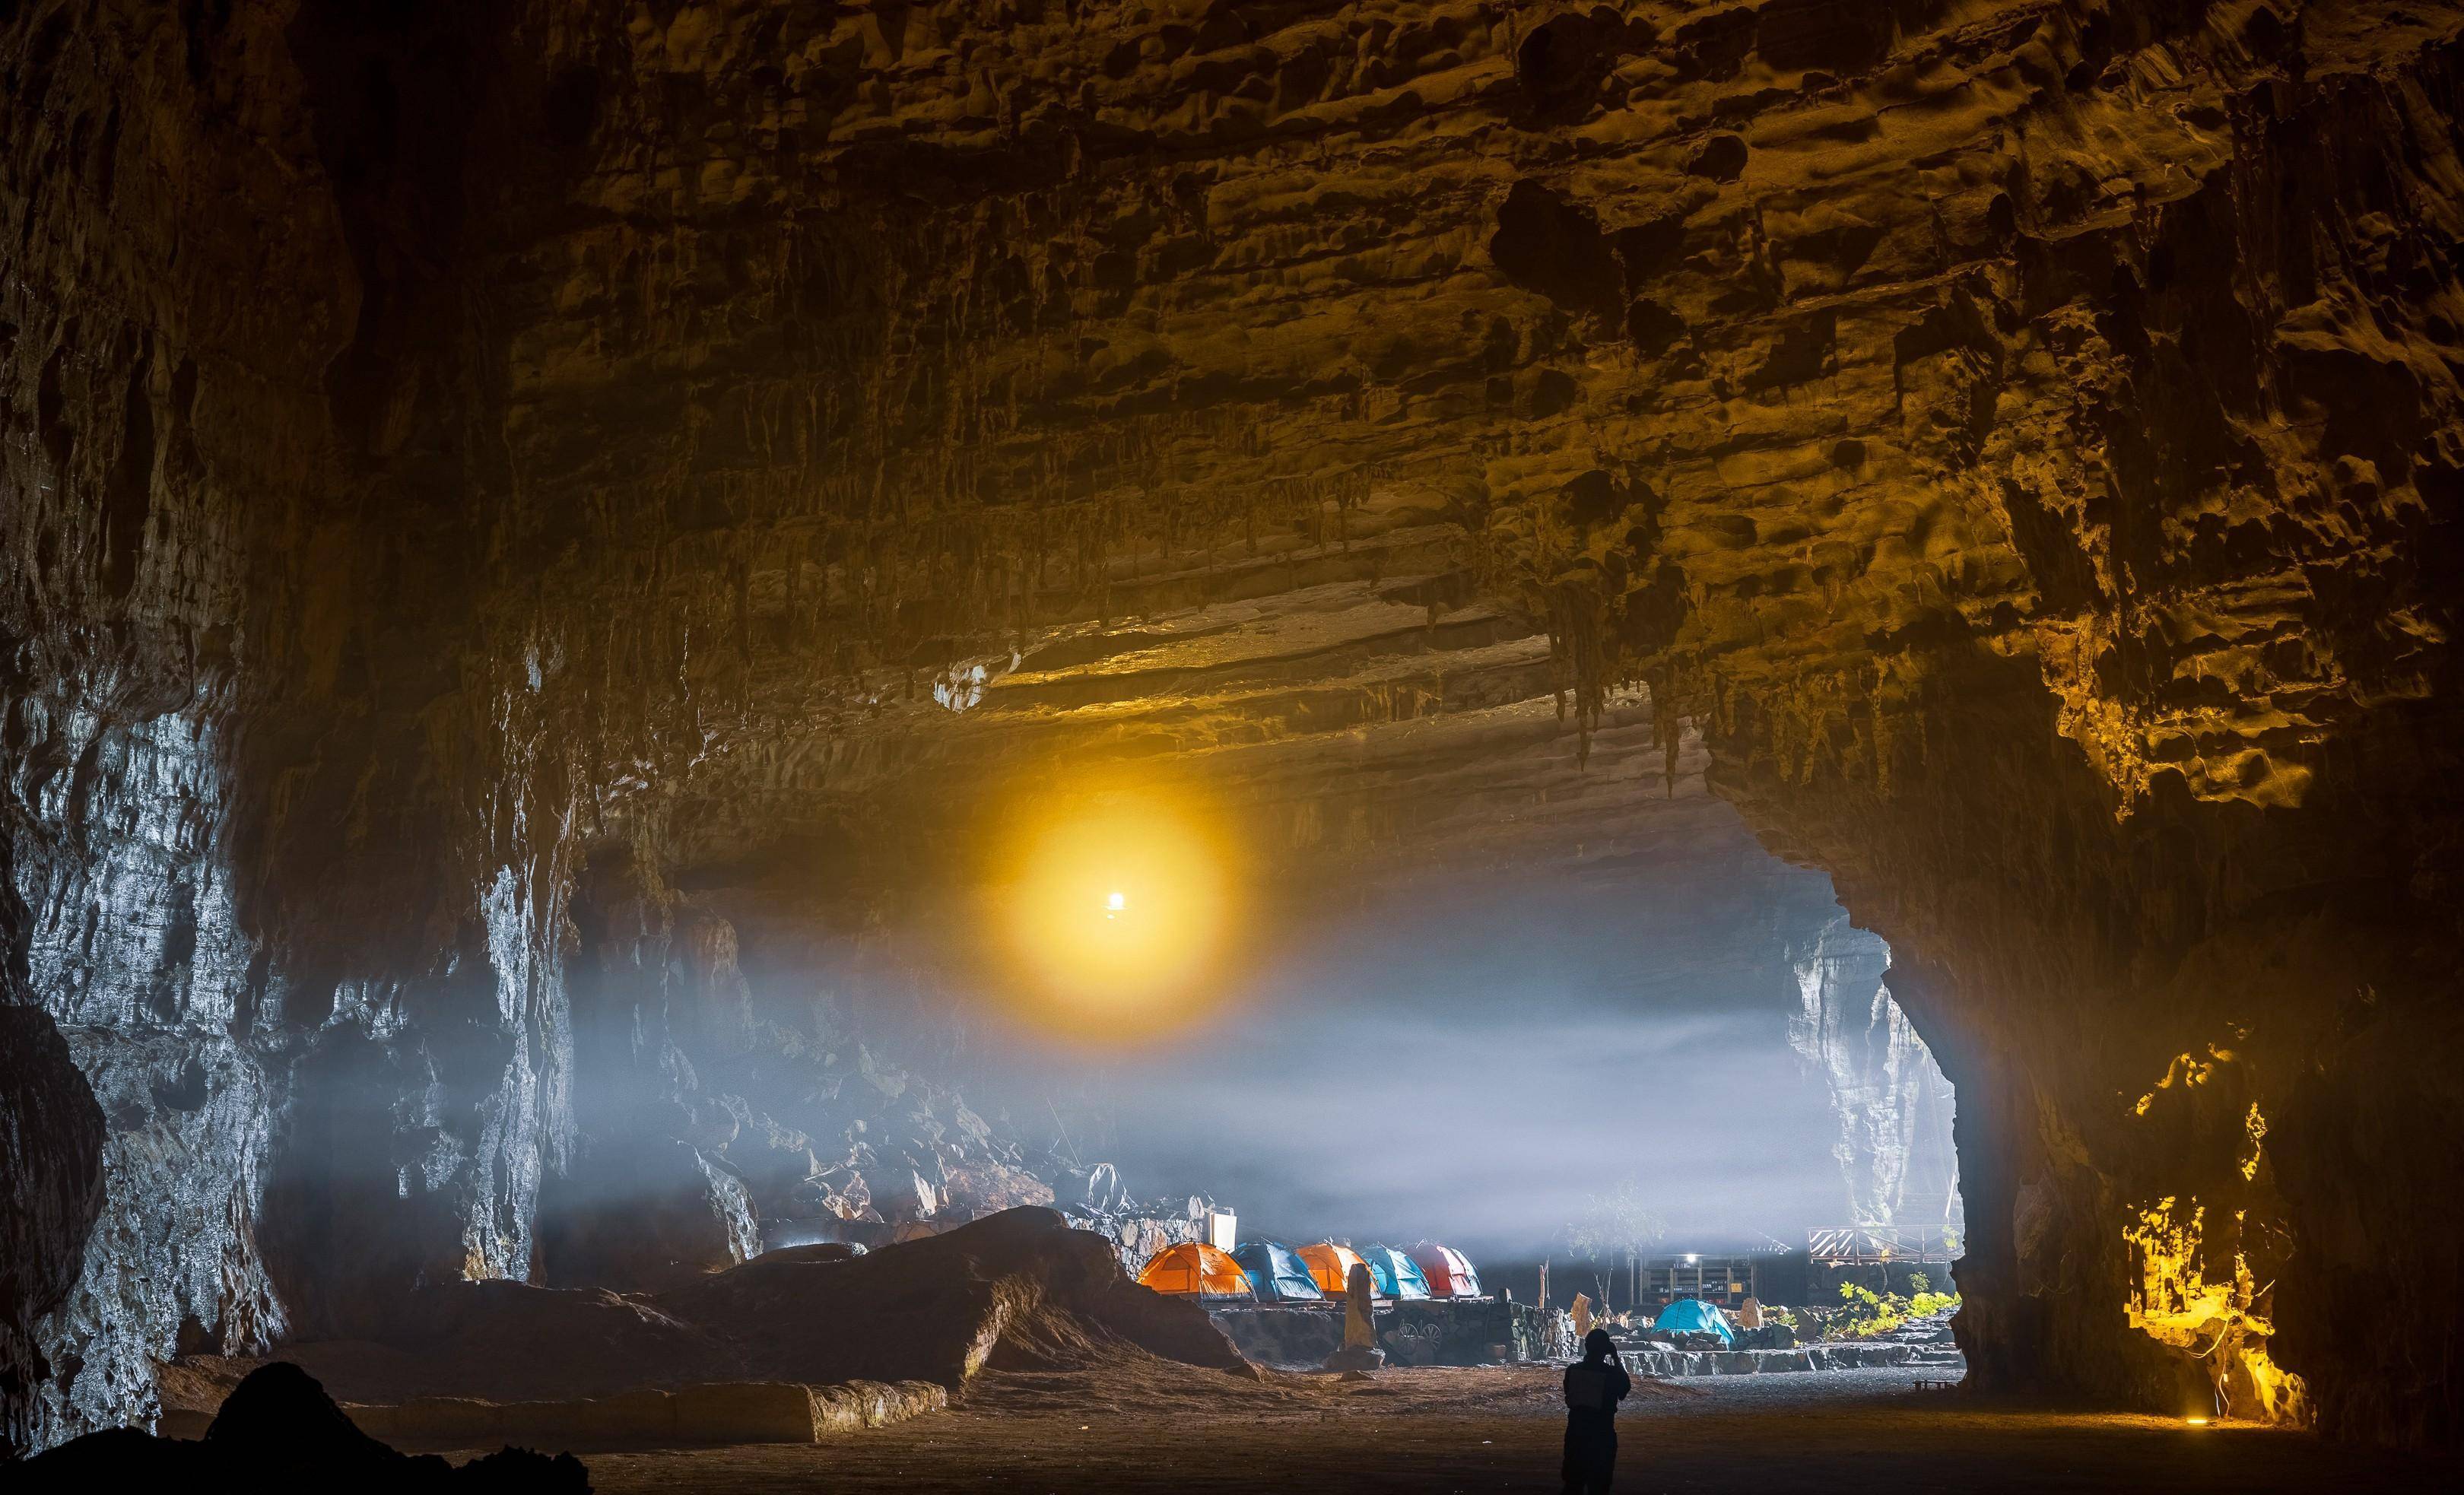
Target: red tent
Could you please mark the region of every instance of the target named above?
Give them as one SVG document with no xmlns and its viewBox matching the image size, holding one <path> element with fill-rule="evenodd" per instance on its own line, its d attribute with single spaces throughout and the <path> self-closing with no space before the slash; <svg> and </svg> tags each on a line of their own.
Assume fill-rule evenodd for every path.
<svg viewBox="0 0 2464 1495">
<path fill-rule="evenodd" d="M 1425 1241 L 1412 1247 L 1407 1254 L 1421 1269 L 1427 1280 L 1431 1296 L 1437 1298 L 1462 1298 L 1481 1296 L 1482 1289 L 1476 1269 L 1463 1253 L 1447 1246 Z"/>
</svg>

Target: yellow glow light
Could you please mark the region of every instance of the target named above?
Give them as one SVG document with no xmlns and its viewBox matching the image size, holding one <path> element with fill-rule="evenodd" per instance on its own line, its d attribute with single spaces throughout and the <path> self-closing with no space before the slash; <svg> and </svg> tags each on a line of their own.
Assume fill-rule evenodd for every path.
<svg viewBox="0 0 2464 1495">
<path fill-rule="evenodd" d="M 1142 1036 L 1182 1023 L 1203 1011 L 1221 974 L 1238 862 L 1229 838 L 1197 794 L 1144 785 L 1033 803 L 1003 826 L 996 874 L 1003 952 L 999 985 L 1015 990 L 1029 1016 L 1048 1026 L 1109 1039 Z"/>
<path fill-rule="evenodd" d="M 2193 1415 L 2184 1418 L 2187 1424 L 2193 1427 L 2203 1427 L 2210 1424 L 2210 1418 L 2206 1417 Z"/>
<path fill-rule="evenodd" d="M 2255 1180 L 2261 1157 L 2263 1144 L 2268 1129 L 2267 1123 L 2256 1102 L 2252 1101 L 2245 1121 L 2245 1129 L 2251 1144 L 2250 1155 L 2240 1164 L 2241 1175 L 2246 1181 Z"/>
</svg>

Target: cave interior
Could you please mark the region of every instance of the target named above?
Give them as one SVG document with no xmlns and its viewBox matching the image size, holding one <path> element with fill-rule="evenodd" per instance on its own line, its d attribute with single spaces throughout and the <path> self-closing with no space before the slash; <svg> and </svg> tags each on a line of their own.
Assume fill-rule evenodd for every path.
<svg viewBox="0 0 2464 1495">
<path fill-rule="evenodd" d="M 1960 1339 L 1975 1389 L 2168 1412 L 2202 1403 L 2348 1440 L 2439 1445 L 2464 1432 L 2463 720 L 2453 629 L 2464 575 L 2464 14 L 2388 0 L 19 0 L 0 7 L 0 1445 L 16 1454 L 157 1417 L 173 1357 L 393 1334 L 439 1283 L 671 1288 L 678 1260 L 758 1255 L 765 1220 L 997 1210 L 1086 1190 L 864 1029 L 921 971 L 1092 1034 L 1154 1021 L 1037 981 L 1011 846 L 1055 816 L 1184 836 L 1211 868 L 1187 989 L 1202 993 L 1326 911 L 1579 883 L 1600 921 L 1735 921 L 1780 867 L 1888 952 L 1887 993 L 1957 1087 Z M 813 1141 L 814 1096 L 932 1099 L 923 1142 Z"/>
</svg>

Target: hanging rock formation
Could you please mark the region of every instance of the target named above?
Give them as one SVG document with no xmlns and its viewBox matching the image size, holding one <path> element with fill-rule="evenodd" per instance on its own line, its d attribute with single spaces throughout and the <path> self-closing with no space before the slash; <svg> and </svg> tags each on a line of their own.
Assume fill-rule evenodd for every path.
<svg viewBox="0 0 2464 1495">
<path fill-rule="evenodd" d="M 787 956 L 963 869 L 957 835 L 998 781 L 1135 760 L 1207 774 L 1301 890 L 1399 865 L 1672 854 L 1717 822 L 1707 778 L 1776 848 L 1821 866 L 1894 955 L 1890 989 L 1955 1080 L 1970 1242 L 1962 1332 L 1980 1381 L 2175 1403 L 2221 1374 L 2232 1406 L 2370 1437 L 2454 1438 L 2458 1174 L 2456 680 L 2464 20 L 2386 0 L 1952 0 L 1285 5 L 523 0 L 472 6 L 28 0 L 0 14 L 0 820 L 11 1046 L 50 1056 L 10 1075 L 11 1169 L 0 1390 L 11 1436 L 38 1443 L 150 1413 L 152 1364 L 179 1348 L 335 1333 L 422 1283 L 541 1271 L 540 1205 L 617 1136 L 591 1069 L 656 985 L 659 1021 L 621 1066 L 715 1128 L 667 1061 L 740 1021 L 717 931 Z M 593 882 L 618 857 L 644 868 L 638 898 Z"/>
</svg>

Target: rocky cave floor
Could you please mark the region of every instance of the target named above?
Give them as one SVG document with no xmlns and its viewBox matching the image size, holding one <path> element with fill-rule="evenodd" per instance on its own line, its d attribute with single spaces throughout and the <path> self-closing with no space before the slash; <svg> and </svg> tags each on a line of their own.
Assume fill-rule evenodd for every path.
<svg viewBox="0 0 2464 1495">
<path fill-rule="evenodd" d="M 593 1454 L 586 1461 L 600 1495 L 660 1491 L 745 1492 L 833 1491 L 1555 1490 L 1560 1423 L 1553 1367 L 1385 1371 L 1367 1383 L 1270 1374 L 1262 1385 L 1151 1362 L 1144 1368 L 986 1374 L 953 1412 L 818 1446 L 757 1445 Z M 1915 1372 L 1886 1369 L 1676 1384 L 1642 1380 L 1621 1419 L 1620 1488 L 1631 1490 L 1860 1491 L 2160 1489 L 2230 1491 L 2442 1488 L 2451 1471 L 2430 1458 L 2330 1443 L 2306 1434 L 2237 1423 L 2194 1429 L 2159 1418 L 2032 1409 L 1912 1388 Z"/>
</svg>

